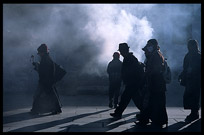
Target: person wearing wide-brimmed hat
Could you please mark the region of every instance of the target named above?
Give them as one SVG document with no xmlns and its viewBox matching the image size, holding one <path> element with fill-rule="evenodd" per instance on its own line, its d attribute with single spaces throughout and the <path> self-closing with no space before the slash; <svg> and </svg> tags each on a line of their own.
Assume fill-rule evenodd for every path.
<svg viewBox="0 0 204 135">
<path fill-rule="evenodd" d="M 141 109 L 140 104 L 141 101 L 139 91 L 140 85 L 141 79 L 142 81 L 141 74 L 142 73 L 139 67 L 139 63 L 140 64 L 138 60 L 133 54 L 134 53 L 129 52 L 129 47 L 127 43 L 120 43 L 119 45 L 119 49 L 120 53 L 124 58 L 123 60 L 121 73 L 123 84 L 124 82 L 125 88 L 125 89 L 121 96 L 121 99 L 118 106 L 115 110 L 114 113 L 110 113 L 111 116 L 118 119 L 119 117 L 119 120 L 122 116 L 122 114 L 126 108 L 130 101 L 132 99 L 138 109 Z"/>
</svg>

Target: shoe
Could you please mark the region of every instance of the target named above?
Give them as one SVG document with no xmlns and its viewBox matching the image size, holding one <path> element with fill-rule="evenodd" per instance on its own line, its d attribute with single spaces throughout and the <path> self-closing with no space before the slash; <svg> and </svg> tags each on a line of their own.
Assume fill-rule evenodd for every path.
<svg viewBox="0 0 204 135">
<path fill-rule="evenodd" d="M 114 109 L 117 108 L 118 105 L 116 103 L 114 106 Z"/>
<path fill-rule="evenodd" d="M 138 114 L 136 114 L 136 119 L 139 120 L 140 118 L 140 113 Z"/>
<path fill-rule="evenodd" d="M 145 126 L 150 122 L 146 121 L 141 121 L 137 122 L 135 121 L 134 123 L 139 126 Z"/>
<path fill-rule="evenodd" d="M 51 112 L 51 115 L 53 115 L 62 113 L 62 111 L 60 110 L 56 111 Z"/>
<path fill-rule="evenodd" d="M 113 108 L 113 107 L 112 103 L 109 103 L 109 108 Z"/>
<path fill-rule="evenodd" d="M 163 124 L 160 124 L 152 122 L 151 125 L 152 126 L 155 128 L 163 129 L 168 127 L 168 122 Z"/>
<path fill-rule="evenodd" d="M 29 113 L 29 114 L 34 115 L 39 115 L 39 113 L 35 111 L 31 110 Z"/>
<path fill-rule="evenodd" d="M 114 113 L 110 113 L 111 116 L 118 119 L 121 119 L 122 115 Z"/>
<path fill-rule="evenodd" d="M 187 116 L 185 120 L 185 122 L 191 122 L 199 118 L 199 114 L 193 114 L 195 115 L 191 114 Z"/>
</svg>

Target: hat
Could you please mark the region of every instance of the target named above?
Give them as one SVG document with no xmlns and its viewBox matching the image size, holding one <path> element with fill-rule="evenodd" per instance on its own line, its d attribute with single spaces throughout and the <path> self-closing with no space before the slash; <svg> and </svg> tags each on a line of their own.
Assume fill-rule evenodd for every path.
<svg viewBox="0 0 204 135">
<path fill-rule="evenodd" d="M 158 43 L 156 39 L 150 39 L 149 41 L 148 39 L 147 45 L 152 45 L 156 48 L 158 45 Z"/>
<path fill-rule="evenodd" d="M 142 49 L 143 51 L 147 51 L 147 45 L 143 48 Z"/>
<path fill-rule="evenodd" d="M 38 50 L 37 48 L 38 53 L 48 53 L 48 48 L 46 44 L 41 44 L 38 48 Z"/>
<path fill-rule="evenodd" d="M 143 51 L 147 51 L 147 47 L 149 46 L 153 46 L 154 49 L 160 49 L 160 46 L 159 48 L 158 43 L 156 39 L 150 39 L 149 41 L 148 39 L 146 46 L 143 48 L 142 49 Z"/>
<path fill-rule="evenodd" d="M 119 50 L 129 49 L 130 48 L 127 43 L 120 43 L 119 45 L 119 49 L 117 50 L 121 51 Z"/>
<path fill-rule="evenodd" d="M 191 39 L 188 41 L 188 45 L 187 46 L 189 51 L 197 51 L 195 52 L 199 51 L 198 43 L 197 40 Z"/>
</svg>

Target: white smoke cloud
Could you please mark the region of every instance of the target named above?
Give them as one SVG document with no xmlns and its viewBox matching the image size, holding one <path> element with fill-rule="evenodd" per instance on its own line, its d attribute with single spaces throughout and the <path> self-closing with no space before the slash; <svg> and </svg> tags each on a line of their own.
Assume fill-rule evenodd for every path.
<svg viewBox="0 0 204 135">
<path fill-rule="evenodd" d="M 103 42 L 101 46 L 100 46 L 102 50 L 100 55 L 98 56 L 98 60 L 100 64 L 107 64 L 108 62 L 112 57 L 113 52 L 117 51 L 118 49 L 118 44 L 122 42 L 127 42 L 131 48 L 131 51 L 133 51 L 135 55 L 139 60 L 143 60 L 142 57 L 143 53 L 141 49 L 145 44 L 152 36 L 153 29 L 145 16 L 144 15 L 141 19 L 131 13 L 127 11 L 123 8 L 117 5 L 90 5 L 91 10 L 89 22 L 87 24 L 84 28 L 84 30 L 88 32 L 91 40 L 95 42 L 95 41 L 102 40 Z"/>
<path fill-rule="evenodd" d="M 130 51 L 142 62 L 144 59 L 144 55 L 142 49 L 150 38 L 156 38 L 160 45 L 162 52 L 168 59 L 169 66 L 177 70 L 182 68 L 182 64 L 183 58 L 187 50 L 185 45 L 186 35 L 188 32 L 185 27 L 192 28 L 193 32 L 192 37 L 198 40 L 201 45 L 200 27 L 201 28 L 201 4 L 115 4 L 3 4 L 3 59 L 4 81 L 9 87 L 12 81 L 14 87 L 20 82 L 28 82 L 32 83 L 33 80 L 30 80 L 28 71 L 32 70 L 32 64 L 28 62 L 31 54 L 35 53 L 38 46 L 43 43 L 47 44 L 50 50 L 50 54 L 55 61 L 66 68 L 69 71 L 76 70 L 77 73 L 85 73 L 101 75 L 106 74 L 106 68 L 109 61 L 112 60 L 112 54 L 118 50 L 118 44 L 122 42 L 127 42 L 130 47 Z M 178 40 L 182 41 L 182 45 L 178 44 Z M 20 74 L 20 78 L 17 74 L 16 73 Z"/>
</svg>

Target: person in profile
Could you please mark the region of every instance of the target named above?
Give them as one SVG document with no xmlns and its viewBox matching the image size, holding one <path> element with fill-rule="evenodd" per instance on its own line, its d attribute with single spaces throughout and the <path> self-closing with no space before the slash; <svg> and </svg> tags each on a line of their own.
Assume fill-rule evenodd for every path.
<svg viewBox="0 0 204 135">
<path fill-rule="evenodd" d="M 180 84 L 185 87 L 185 89 L 183 97 L 183 101 L 184 109 L 190 109 L 191 111 L 191 113 L 187 116 L 185 120 L 186 122 L 190 122 L 195 120 L 199 118 L 199 111 L 198 113 L 200 106 L 200 99 L 201 81 L 201 53 L 199 49 L 198 43 L 196 40 L 192 39 L 190 39 L 187 44 L 188 52 L 185 56 L 183 62 L 183 70 L 179 76 L 178 81 L 179 79 Z"/>
<path fill-rule="evenodd" d="M 163 76 L 164 68 L 164 58 L 160 50 L 160 48 L 156 39 L 149 39 L 145 47 L 142 49 L 145 53 L 146 58 L 145 63 L 145 74 L 147 89 L 147 93 L 145 94 L 148 94 L 147 98 L 144 100 L 148 103 L 146 103 L 146 107 L 142 107 L 141 114 L 140 112 L 139 122 L 134 122 L 138 125 L 143 126 L 147 125 L 150 121 L 148 120 L 152 121 L 151 125 L 161 128 L 165 125 L 167 126 L 168 120 L 168 118 L 166 108 L 166 94 L 165 96 L 166 88 L 166 83 Z"/>
<path fill-rule="evenodd" d="M 116 108 L 118 104 L 118 100 L 121 86 L 122 79 L 121 78 L 121 71 L 122 63 L 119 58 L 120 58 L 120 54 L 118 52 L 114 52 L 113 56 L 113 60 L 109 62 L 107 69 L 107 72 L 109 76 L 109 107 L 112 108 L 113 108 L 113 97 L 114 99 L 114 108 Z"/>
<path fill-rule="evenodd" d="M 120 43 L 119 46 L 119 50 L 122 56 L 124 57 L 122 65 L 121 74 L 122 80 L 125 86 L 125 89 L 121 96 L 121 99 L 118 106 L 115 110 L 114 113 L 110 113 L 111 116 L 117 119 L 120 119 L 122 116 L 122 114 L 128 105 L 131 99 L 132 99 L 138 109 L 142 109 L 140 107 L 140 96 L 139 91 L 141 79 L 141 70 L 138 59 L 132 54 L 134 53 L 129 52 L 129 47 L 127 43 Z"/>
<path fill-rule="evenodd" d="M 52 114 L 58 114 L 62 112 L 61 108 L 61 104 L 59 98 L 55 85 L 55 81 L 54 76 L 55 68 L 54 63 L 50 57 L 49 55 L 48 48 L 46 44 L 41 44 L 38 48 L 37 50 L 40 57 L 40 62 L 33 62 L 34 68 L 38 73 L 39 74 L 39 78 L 37 90 L 34 96 L 32 108 L 30 112 L 32 114 L 38 115 L 43 114 L 49 113 Z"/>
</svg>

